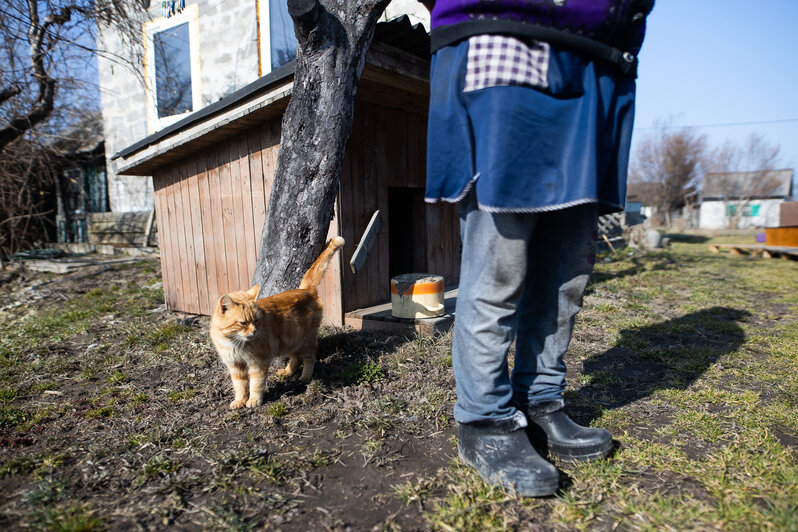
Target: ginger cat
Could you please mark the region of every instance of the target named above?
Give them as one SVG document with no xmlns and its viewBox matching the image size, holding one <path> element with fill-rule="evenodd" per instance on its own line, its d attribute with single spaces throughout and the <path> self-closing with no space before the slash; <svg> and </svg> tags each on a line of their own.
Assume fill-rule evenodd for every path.
<svg viewBox="0 0 798 532">
<path fill-rule="evenodd" d="M 248 291 L 234 292 L 220 297 L 210 323 L 210 335 L 219 355 L 228 368 L 232 379 L 234 395 L 230 408 L 255 407 L 262 404 L 262 394 L 266 377 L 270 364 L 279 357 L 289 355 L 290 359 L 285 369 L 278 371 L 279 375 L 292 376 L 297 372 L 300 362 L 304 365 L 300 379 L 306 382 L 311 379 L 316 360 L 317 338 L 322 315 L 322 305 L 317 293 L 317 288 L 332 257 L 344 243 L 344 239 L 338 236 L 333 238 L 304 276 L 298 289 L 289 290 L 263 299 L 256 299 L 259 288 L 257 284 Z"/>
</svg>

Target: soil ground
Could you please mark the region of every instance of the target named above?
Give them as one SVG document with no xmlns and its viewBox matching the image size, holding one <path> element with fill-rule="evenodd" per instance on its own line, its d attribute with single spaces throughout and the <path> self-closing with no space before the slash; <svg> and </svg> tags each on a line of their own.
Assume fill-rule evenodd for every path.
<svg viewBox="0 0 798 532">
<path fill-rule="evenodd" d="M 207 336 L 208 318 L 172 313 L 163 304 L 159 263 L 152 259 L 61 276 L 8 269 L 0 286 L 0 525 L 10 529 L 113 530 L 148 529 L 402 530 L 523 529 L 795 528 L 798 500 L 796 446 L 798 439 L 798 262 L 710 255 L 706 237 L 680 235 L 668 251 L 645 255 L 623 251 L 598 264 L 567 357 L 569 384 L 566 396 L 572 416 L 580 423 L 609 427 L 616 438 L 615 456 L 592 464 L 564 465 L 562 489 L 554 498 L 522 499 L 487 487 L 456 459 L 450 334 L 420 338 L 328 328 L 321 330 L 318 364 L 311 384 L 271 376 L 262 407 L 230 411 L 230 381 Z"/>
</svg>

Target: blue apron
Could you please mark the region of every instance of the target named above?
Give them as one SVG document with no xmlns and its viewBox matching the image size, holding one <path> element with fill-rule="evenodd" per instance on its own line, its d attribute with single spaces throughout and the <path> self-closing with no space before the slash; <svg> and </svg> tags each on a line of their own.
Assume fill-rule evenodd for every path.
<svg viewBox="0 0 798 532">
<path fill-rule="evenodd" d="M 548 87 L 543 89 L 526 86 L 495 86 L 467 92 L 463 91 L 469 40 L 437 50 L 432 59 L 428 138 L 426 202 L 459 201 L 475 185 L 479 209 L 490 212 L 544 212 L 587 203 L 599 203 L 599 214 L 621 211 L 625 203 L 627 171 L 634 112 L 635 80 L 617 74 L 612 67 L 552 46 L 548 69 Z"/>
</svg>

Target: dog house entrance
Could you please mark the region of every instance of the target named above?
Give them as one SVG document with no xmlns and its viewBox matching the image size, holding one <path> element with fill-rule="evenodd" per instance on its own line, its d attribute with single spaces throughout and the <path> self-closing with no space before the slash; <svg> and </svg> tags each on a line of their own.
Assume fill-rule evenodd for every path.
<svg viewBox="0 0 798 532">
<path fill-rule="evenodd" d="M 390 277 L 406 273 L 419 272 L 426 272 L 427 268 L 426 249 L 427 245 L 426 222 L 426 206 L 424 200 L 424 189 L 411 187 L 388 187 L 389 265 L 389 273 Z"/>
</svg>

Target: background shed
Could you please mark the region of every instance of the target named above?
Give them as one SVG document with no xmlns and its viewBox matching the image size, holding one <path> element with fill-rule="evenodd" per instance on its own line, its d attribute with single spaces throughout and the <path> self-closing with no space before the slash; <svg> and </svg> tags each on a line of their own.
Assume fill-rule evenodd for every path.
<svg viewBox="0 0 798 532">
<path fill-rule="evenodd" d="M 389 301 L 391 276 L 411 272 L 429 272 L 443 275 L 447 286 L 457 282 L 460 248 L 456 205 L 427 205 L 422 201 L 425 181 L 426 121 L 429 93 L 428 36 L 421 26 L 411 27 L 407 18 L 379 24 L 357 92 L 352 134 L 344 160 L 335 215 L 329 231 L 347 239 L 343 251 L 329 268 L 319 292 L 325 305 L 325 323 L 359 325 L 356 310 Z M 293 69 L 292 62 L 214 104 L 118 153 L 114 158 L 119 174 L 153 175 L 166 303 L 170 309 L 199 314 L 210 314 L 220 294 L 250 287 L 280 144 L 280 122 L 291 92 Z M 383 226 L 363 268 L 354 275 L 347 264 L 374 211 L 381 210 Z"/>
</svg>

